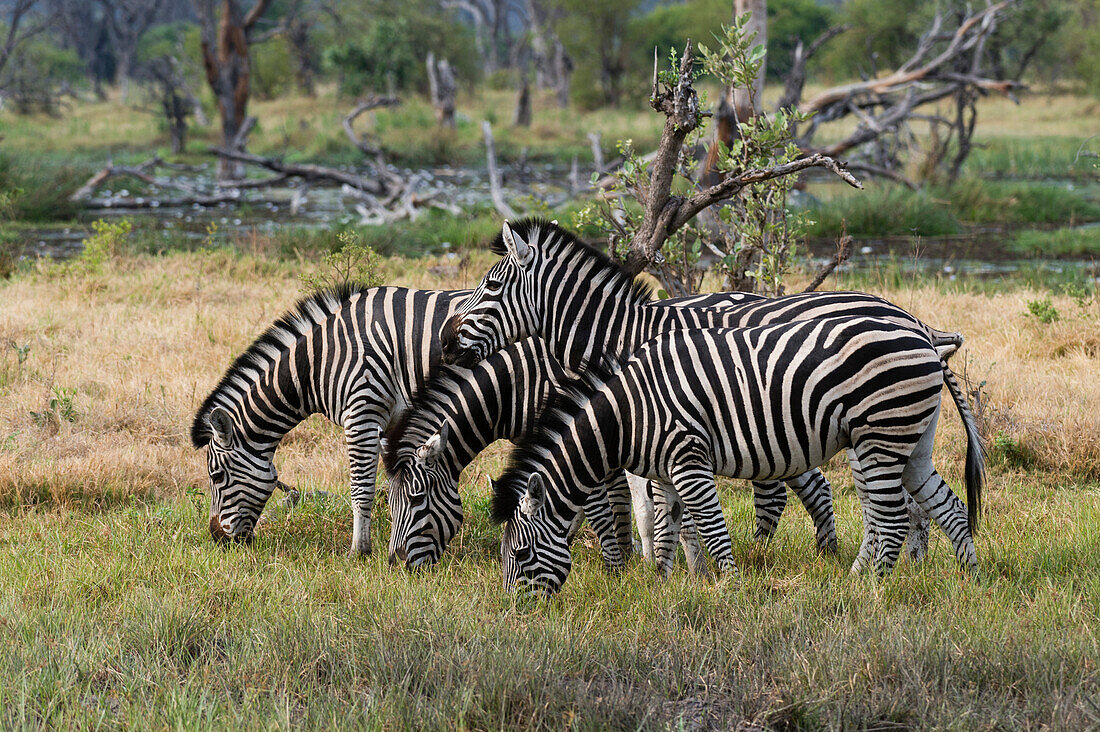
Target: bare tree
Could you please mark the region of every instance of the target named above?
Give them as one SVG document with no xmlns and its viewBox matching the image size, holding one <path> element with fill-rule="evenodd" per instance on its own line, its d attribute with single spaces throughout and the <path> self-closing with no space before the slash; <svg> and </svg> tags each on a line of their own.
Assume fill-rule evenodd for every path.
<svg viewBox="0 0 1100 732">
<path fill-rule="evenodd" d="M 128 100 L 129 84 L 132 76 L 134 57 L 140 38 L 153 23 L 164 4 L 164 0 L 97 0 L 103 8 L 107 27 L 117 62 L 115 79 L 119 85 L 123 104 Z"/>
<path fill-rule="evenodd" d="M 442 0 L 443 7 L 459 10 L 470 18 L 474 26 L 477 48 L 482 60 L 484 74 L 489 75 L 510 65 L 513 57 L 512 50 L 515 44 L 509 29 L 509 16 L 515 13 L 522 13 L 523 8 L 519 0 Z"/>
<path fill-rule="evenodd" d="M 556 13 L 551 10 L 543 0 L 527 0 L 527 17 L 535 76 L 536 88 L 553 90 L 559 107 L 564 108 L 569 105 L 570 84 L 574 66 L 572 59 L 566 52 L 564 46 L 552 27 L 557 18 Z"/>
<path fill-rule="evenodd" d="M 4 69 L 20 45 L 29 39 L 40 34 L 49 28 L 52 20 L 52 16 L 41 12 L 43 8 L 42 0 L 15 0 L 10 5 L 6 20 L 7 29 L 0 47 L 0 91 L 5 87 Z"/>
<path fill-rule="evenodd" d="M 250 58 L 249 47 L 256 24 L 270 5 L 271 0 L 256 0 L 247 13 L 242 13 L 239 0 L 222 0 L 220 14 L 214 10 L 215 0 L 194 0 L 194 7 L 199 19 L 203 60 L 207 81 L 216 98 L 222 125 L 222 149 L 232 152 L 244 152 L 247 134 L 256 120 L 247 117 L 247 106 L 250 95 Z M 219 159 L 219 179 L 237 179 L 243 177 L 243 167 L 231 157 L 223 156 Z"/>
<path fill-rule="evenodd" d="M 158 107 L 169 133 L 172 154 L 180 154 L 185 149 L 188 119 L 194 112 L 193 100 L 188 90 L 181 63 L 174 56 L 164 55 L 149 60 L 138 68 L 136 78 L 146 82 L 153 101 Z"/>
<path fill-rule="evenodd" d="M 426 60 L 427 72 L 429 80 L 431 103 L 436 112 L 437 122 L 444 127 L 455 128 L 455 123 L 454 119 L 456 86 L 455 79 L 450 63 L 445 59 L 436 60 L 433 52 L 429 51 Z"/>
</svg>

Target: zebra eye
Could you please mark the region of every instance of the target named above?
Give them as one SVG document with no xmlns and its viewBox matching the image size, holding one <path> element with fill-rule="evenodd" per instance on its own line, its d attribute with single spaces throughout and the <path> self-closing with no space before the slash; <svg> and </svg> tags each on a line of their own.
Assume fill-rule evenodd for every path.
<svg viewBox="0 0 1100 732">
<path fill-rule="evenodd" d="M 485 287 L 488 292 L 499 292 L 503 287 L 503 282 L 496 280 L 486 280 Z"/>
<path fill-rule="evenodd" d="M 521 562 L 525 562 L 529 561 L 532 555 L 531 548 L 529 545 L 516 546 L 514 554 L 517 561 Z"/>
<path fill-rule="evenodd" d="M 226 472 L 220 468 L 216 468 L 210 471 L 210 478 L 213 483 L 218 484 L 225 482 L 226 478 Z"/>
</svg>

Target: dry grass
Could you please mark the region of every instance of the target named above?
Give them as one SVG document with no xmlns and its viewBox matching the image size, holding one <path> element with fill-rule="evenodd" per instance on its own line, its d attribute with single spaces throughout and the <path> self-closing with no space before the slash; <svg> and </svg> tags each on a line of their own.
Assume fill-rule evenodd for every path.
<svg viewBox="0 0 1100 732">
<path fill-rule="evenodd" d="M 204 486 L 199 464 L 186 439 L 191 414 L 231 360 L 300 294 L 297 267 L 256 256 L 236 256 L 222 251 L 117 260 L 100 274 L 78 275 L 43 265 L 35 272 L 0 285 L 0 477 L 0 504 L 113 503 L 128 494 L 151 498 L 178 496 L 189 486 Z M 1010 460 L 1027 459 L 1057 480 L 1069 482 L 1100 477 L 1100 387 L 1095 378 L 1100 349 L 1100 307 L 1094 303 L 1083 309 L 1068 296 L 1051 300 L 1063 317 L 1048 325 L 1027 314 L 1026 302 L 1041 295 L 1023 290 L 991 295 L 947 293 L 929 284 L 912 288 L 876 291 L 934 325 L 963 332 L 968 342 L 953 364 L 977 386 L 982 381 L 988 437 L 1011 453 Z M 281 453 L 287 477 L 304 483 L 339 484 L 344 467 L 335 430 L 313 419 L 291 437 Z M 478 256 L 461 282 L 429 273 L 430 261 L 390 259 L 385 267 L 392 283 L 443 289 L 467 286 L 484 264 Z M 961 435 L 955 417 L 943 419 L 941 448 L 958 457 Z M 40 417 L 58 394 L 72 396 L 73 419 Z M 31 346 L 21 366 L 14 346 Z"/>
<path fill-rule="evenodd" d="M 0 607 L 0 726 L 238 727 L 694 728 L 1080 727 L 1099 724 L 1100 493 L 1083 479 L 1095 475 L 1100 388 L 1096 383 L 1095 312 L 1076 314 L 1072 301 L 1053 299 L 1064 318 L 1047 326 L 1024 316 L 1026 290 L 988 297 L 945 293 L 930 284 L 881 292 L 932 323 L 966 333 L 970 373 L 981 375 L 1006 432 L 1022 442 L 1042 437 L 1032 464 L 994 464 L 978 549 L 984 581 L 976 584 L 957 573 L 945 538 L 935 535 L 931 558 L 920 570 L 904 564 L 885 582 L 847 577 L 861 527 L 848 472 L 837 462 L 825 470 L 836 487 L 840 558 L 813 557 L 810 519 L 795 507 L 768 548 L 749 543 L 752 509 L 745 487 L 721 482 L 742 577 L 710 585 L 680 574 L 663 584 L 637 563 L 619 578 L 604 575 L 593 548 L 577 548 L 575 569 L 559 601 L 536 606 L 501 594 L 496 531 L 486 519 L 488 499 L 481 474 L 499 472 L 506 452 L 499 444 L 478 457 L 463 481 L 468 520 L 439 569 L 411 576 L 388 569 L 382 556 L 351 563 L 344 556 L 351 532 L 340 430 L 314 417 L 289 435 L 278 455 L 281 477 L 299 487 L 333 492 L 331 502 L 308 501 L 292 511 L 273 503 L 256 543 L 238 551 L 220 552 L 206 536 L 203 462 L 186 441 L 191 413 L 233 357 L 298 295 L 297 266 L 258 255 L 205 252 L 115 260 L 99 274 L 70 274 L 44 266 L 0 284 Z M 959 486 L 963 447 L 957 418 L 942 419 L 938 467 Z M 428 272 L 431 261 L 388 260 L 390 281 L 417 287 L 463 287 Z M 73 391 L 74 420 L 36 421 L 54 387 Z M 476 254 L 469 278 L 484 270 L 489 257 Z M 23 365 L 7 342 L 31 346 Z M 377 528 L 389 529 L 381 508 Z"/>
</svg>

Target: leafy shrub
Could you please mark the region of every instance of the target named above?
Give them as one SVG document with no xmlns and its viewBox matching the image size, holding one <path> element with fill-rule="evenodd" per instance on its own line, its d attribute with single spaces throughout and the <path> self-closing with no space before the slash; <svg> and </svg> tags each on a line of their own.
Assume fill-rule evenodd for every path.
<svg viewBox="0 0 1100 732">
<path fill-rule="evenodd" d="M 1054 305 L 1050 297 L 1037 300 L 1027 300 L 1026 305 L 1028 310 L 1028 314 L 1043 323 L 1048 324 L 1058 321 L 1060 318 L 1060 314 Z"/>
<path fill-rule="evenodd" d="M 368 287 L 376 287 L 384 284 L 385 279 L 382 273 L 377 253 L 370 247 L 363 245 L 358 234 L 352 230 L 338 233 L 337 237 L 341 244 L 340 248 L 324 257 L 321 271 L 311 274 L 301 274 L 302 290 L 306 292 L 356 284 Z"/>
<path fill-rule="evenodd" d="M 83 249 L 80 255 L 68 265 L 69 270 L 85 274 L 99 274 L 109 260 L 119 255 L 133 228 L 132 223 L 126 218 L 113 223 L 100 219 L 92 223 L 93 235 L 83 240 Z"/>
</svg>

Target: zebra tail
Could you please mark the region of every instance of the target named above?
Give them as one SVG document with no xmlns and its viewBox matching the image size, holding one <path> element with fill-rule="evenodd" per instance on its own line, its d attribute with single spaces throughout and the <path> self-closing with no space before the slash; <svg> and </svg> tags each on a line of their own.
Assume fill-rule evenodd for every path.
<svg viewBox="0 0 1100 732">
<path fill-rule="evenodd" d="M 985 476 L 985 452 L 975 418 L 969 407 L 967 398 L 956 377 L 948 366 L 945 360 L 941 359 L 944 381 L 954 400 L 967 434 L 967 451 L 965 471 L 965 478 L 967 493 L 968 523 L 972 534 L 977 533 L 981 511 L 982 489 Z"/>
</svg>

